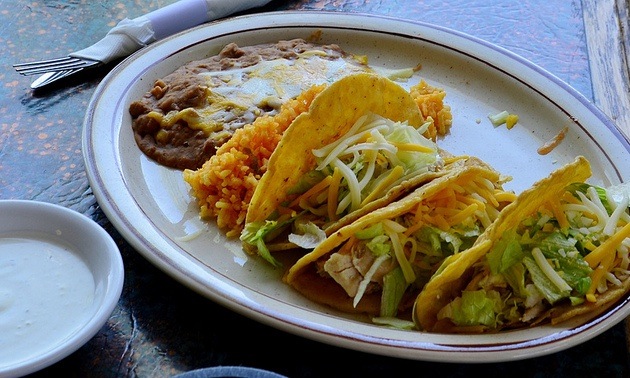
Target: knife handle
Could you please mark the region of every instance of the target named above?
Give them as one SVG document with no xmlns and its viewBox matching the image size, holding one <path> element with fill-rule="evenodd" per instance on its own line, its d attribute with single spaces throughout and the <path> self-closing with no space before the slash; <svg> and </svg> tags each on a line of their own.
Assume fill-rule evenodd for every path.
<svg viewBox="0 0 630 378">
<path fill-rule="evenodd" d="M 150 21 L 154 31 L 156 41 L 176 33 L 209 21 L 208 10 L 208 6 L 206 0 L 181 0 L 151 12 L 145 15 Z"/>
</svg>

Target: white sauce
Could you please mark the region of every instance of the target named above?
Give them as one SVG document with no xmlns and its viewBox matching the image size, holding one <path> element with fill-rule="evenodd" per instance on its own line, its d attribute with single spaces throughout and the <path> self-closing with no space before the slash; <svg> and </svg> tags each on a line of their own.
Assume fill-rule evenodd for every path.
<svg viewBox="0 0 630 378">
<path fill-rule="evenodd" d="M 331 60 L 307 52 L 299 55 L 298 59 L 289 59 L 279 58 L 274 60 L 262 61 L 252 66 L 212 72 L 203 72 L 198 75 L 206 78 L 208 84 L 212 89 L 214 106 L 208 106 L 202 109 L 197 109 L 197 113 L 200 118 L 196 120 L 199 124 L 213 125 L 218 121 L 222 129 L 228 122 L 233 129 L 241 127 L 246 123 L 250 123 L 263 113 L 261 109 L 273 108 L 273 111 L 267 110 L 269 115 L 273 115 L 280 109 L 282 104 L 295 97 L 313 85 L 333 82 L 351 73 L 364 72 L 371 72 L 370 68 L 351 61 L 351 58 L 342 58 Z M 168 125 L 174 123 L 181 112 L 173 112 L 166 115 Z M 212 81 L 216 78 L 220 78 L 222 85 L 215 86 Z M 240 118 L 242 122 L 231 122 L 236 118 Z"/>
<path fill-rule="evenodd" d="M 95 285 L 93 276 L 84 261 L 72 251 L 70 247 L 57 240 L 43 236 L 34 237 L 30 234 L 0 238 L 0 366 L 7 366 L 19 363 L 47 352 L 58 346 L 66 339 L 71 336 L 89 320 L 87 316 L 94 300 Z"/>
</svg>

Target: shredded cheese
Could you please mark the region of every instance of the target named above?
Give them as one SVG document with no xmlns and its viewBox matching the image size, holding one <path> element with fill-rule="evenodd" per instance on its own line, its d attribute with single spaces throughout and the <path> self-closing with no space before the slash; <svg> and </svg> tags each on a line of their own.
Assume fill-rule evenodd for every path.
<svg viewBox="0 0 630 378">
<path fill-rule="evenodd" d="M 567 218 L 566 219 L 566 214 L 562 211 L 560 203 L 557 200 L 553 199 L 552 200 L 548 202 L 548 204 L 552 211 L 555 217 L 559 224 L 560 228 L 564 230 L 568 229 L 570 225 Z"/>
<path fill-rule="evenodd" d="M 339 189 L 339 185 L 341 180 L 341 175 L 339 169 L 335 168 L 333 172 L 332 178 L 329 186 L 327 202 L 328 217 L 332 222 L 338 219 L 337 212 L 337 201 Z"/>
<path fill-rule="evenodd" d="M 357 293 L 353 300 L 353 307 L 356 307 L 362 298 L 364 294 L 368 284 L 370 283 L 371 279 L 384 261 L 391 257 L 387 255 L 382 255 L 377 258 L 371 266 L 360 283 L 358 289 Z"/>
<path fill-rule="evenodd" d="M 353 171 L 339 159 L 335 158 L 331 163 L 332 167 L 338 168 L 341 174 L 346 181 L 348 186 L 349 190 L 347 197 L 351 201 L 348 204 L 341 202 L 337 210 L 338 215 L 339 214 L 344 211 L 349 204 L 351 210 L 358 209 L 361 201 L 361 193 L 358 180 Z"/>
<path fill-rule="evenodd" d="M 474 215 L 478 208 L 479 207 L 475 204 L 471 204 L 457 214 L 453 216 L 447 221 L 451 226 L 457 224 L 464 222 L 464 220 Z"/>
<path fill-rule="evenodd" d="M 586 208 L 585 215 L 592 214 L 597 220 L 597 228 L 603 228 L 607 221 L 608 215 L 605 208 L 599 199 L 599 198 L 595 192 L 594 198 L 589 191 L 590 197 L 594 199 L 592 200 L 584 194 L 580 192 L 576 192 L 583 204 Z"/>
<path fill-rule="evenodd" d="M 591 277 L 591 284 L 586 294 L 586 300 L 590 302 L 596 302 L 595 292 L 601 280 L 607 272 L 606 269 L 600 266 L 593 270 Z"/>
<path fill-rule="evenodd" d="M 335 168 L 339 170 L 342 179 L 331 189 L 337 194 L 336 207 L 333 216 L 332 205 L 327 205 L 332 219 L 336 219 L 345 212 L 351 212 L 383 195 L 393 186 L 407 179 L 429 170 L 433 165 L 442 164 L 435 142 L 419 134 L 420 130 L 401 122 L 395 122 L 374 114 L 367 114 L 360 117 L 343 137 L 321 148 L 311 151 L 318 161 L 317 170 Z M 408 167 L 404 164 L 410 153 L 428 154 L 425 167 L 413 164 Z M 392 138 L 400 141 L 391 141 L 387 139 L 393 134 Z M 328 201 L 334 197 L 329 194 Z M 405 151 L 405 155 L 397 155 Z"/>
<path fill-rule="evenodd" d="M 584 259 L 593 269 L 600 264 L 603 259 L 608 255 L 615 255 L 617 246 L 626 238 L 630 236 L 630 222 L 622 228 L 603 243 L 596 248 L 587 255 Z"/>
<path fill-rule="evenodd" d="M 565 280 L 558 274 L 547 260 L 539 248 L 535 248 L 532 250 L 532 254 L 536 263 L 541 269 L 547 278 L 562 291 L 571 291 L 571 288 Z"/>
<path fill-rule="evenodd" d="M 361 203 L 361 207 L 384 194 L 385 190 L 389 188 L 393 184 L 403 175 L 404 171 L 403 166 L 395 166 L 389 173 L 385 179 L 378 183 L 378 185 L 372 189 L 370 193 L 365 197 Z"/>
<path fill-rule="evenodd" d="M 392 145 L 401 151 L 413 151 L 417 152 L 430 153 L 434 151 L 434 147 L 425 146 L 417 144 L 407 143 L 400 143 L 392 142 Z"/>
<path fill-rule="evenodd" d="M 608 235 L 612 235 L 615 231 L 617 227 L 617 224 L 621 218 L 622 214 L 625 214 L 625 212 L 628 207 L 628 197 L 624 195 L 624 197 L 621 203 L 617 205 L 613 212 L 606 223 L 603 230 L 604 234 Z"/>
<path fill-rule="evenodd" d="M 388 227 L 385 227 L 385 231 L 391 241 L 394 250 L 394 254 L 402 270 L 404 276 L 407 283 L 411 283 L 415 281 L 416 277 L 412 267 L 405 254 L 399 238 L 397 233 L 393 230 L 388 229 Z"/>
<path fill-rule="evenodd" d="M 289 207 L 293 207 L 308 200 L 308 199 L 319 193 L 328 187 L 332 179 L 332 176 L 327 176 L 321 181 L 312 187 L 304 193 L 295 199 L 290 203 Z"/>
</svg>

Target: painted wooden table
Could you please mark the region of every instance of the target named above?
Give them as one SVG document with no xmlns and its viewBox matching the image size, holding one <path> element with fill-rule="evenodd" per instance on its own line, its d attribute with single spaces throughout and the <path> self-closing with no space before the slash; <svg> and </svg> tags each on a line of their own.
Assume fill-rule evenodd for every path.
<svg viewBox="0 0 630 378">
<path fill-rule="evenodd" d="M 81 148 L 81 126 L 87 105 L 96 87 L 112 66 L 106 66 L 87 74 L 80 74 L 43 91 L 33 92 L 29 87 L 31 78 L 19 76 L 11 67 L 12 63 L 62 55 L 84 48 L 99 39 L 125 17 L 133 18 L 173 2 L 169 0 L 146 1 L 128 0 L 0 0 L 0 199 L 25 199 L 56 203 L 90 216 L 106 229 L 117 241 L 124 259 L 126 279 L 122 297 L 108 322 L 92 340 L 67 358 L 33 376 L 96 377 L 164 377 L 199 368 L 222 365 L 250 366 L 274 371 L 291 377 L 424 375 L 457 376 L 481 375 L 504 376 L 630 376 L 626 326 L 623 322 L 590 341 L 561 352 L 522 361 L 488 364 L 451 364 L 404 360 L 338 348 L 285 333 L 229 311 L 184 287 L 141 257 L 116 231 L 102 212 L 91 191 L 85 174 Z M 478 37 L 506 48 L 549 71 L 576 89 L 602 109 L 626 136 L 630 134 L 629 50 L 628 1 L 616 0 L 553 1 L 531 0 L 498 2 L 486 0 L 459 1 L 417 0 L 379 1 L 326 0 L 275 1 L 255 12 L 282 10 L 319 10 L 369 13 L 434 23 Z"/>
</svg>

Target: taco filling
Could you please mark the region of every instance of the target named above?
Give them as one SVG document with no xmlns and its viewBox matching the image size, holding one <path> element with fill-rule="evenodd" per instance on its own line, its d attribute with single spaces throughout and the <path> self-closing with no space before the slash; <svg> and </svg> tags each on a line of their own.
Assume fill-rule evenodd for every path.
<svg viewBox="0 0 630 378">
<path fill-rule="evenodd" d="M 333 231 L 359 217 L 390 202 L 424 182 L 440 175 L 445 165 L 443 154 L 431 138 L 429 129 L 435 125 L 431 119 L 424 119 L 411 95 L 402 87 L 388 79 L 370 74 L 356 74 L 337 81 L 320 93 L 313 101 L 308 111 L 297 117 L 286 131 L 269 161 L 268 169 L 257 186 L 249 206 L 245 226 L 241 236 L 245 250 L 255 251 L 274 265 L 279 264 L 270 254 L 274 250 L 301 248 L 312 249 Z"/>
<path fill-rule="evenodd" d="M 492 170 L 479 166 L 471 166 L 434 180 L 404 198 L 368 215 L 341 229 L 310 253 L 298 261 L 289 271 L 286 280 L 300 291 L 318 301 L 337 307 L 345 301 L 352 302 L 353 311 L 366 312 L 386 318 L 396 316 L 398 311 L 410 307 L 410 294 L 418 292 L 445 258 L 469 247 L 497 217 L 501 209 L 515 198 L 514 194 L 502 189 L 503 178 Z M 345 293 L 337 297 L 322 298 L 317 287 L 322 280 L 334 280 Z M 378 296 L 378 309 L 371 304 L 360 306 L 363 297 Z M 315 270 L 319 279 L 312 279 Z"/>
<path fill-rule="evenodd" d="M 430 123 L 426 123 L 417 129 L 404 122 L 396 122 L 371 113 L 361 116 L 344 137 L 319 149 L 311 151 L 317 160 L 317 167 L 303 176 L 297 184 L 288 190 L 288 194 L 295 196 L 290 202 L 281 204 L 274 215 L 276 219 L 247 224 L 241 239 L 248 242 L 255 238 L 263 242 L 268 234 L 282 232 L 285 228 L 292 227 L 291 232 L 288 237 L 289 242 L 304 248 L 312 248 L 325 237 L 323 230 L 349 213 L 359 210 L 369 202 L 384 197 L 389 190 L 412 178 L 441 169 L 444 165 L 436 144 L 422 135 L 427 129 Z"/>
<path fill-rule="evenodd" d="M 476 263 L 472 265 L 472 274 L 461 292 L 438 310 L 433 328 L 438 331 L 471 332 L 516 328 L 533 325 L 549 320 L 554 324 L 580 314 L 594 310 L 625 292 L 630 284 L 630 218 L 628 198 L 630 187 L 604 188 L 580 182 L 567 185 L 560 191 L 549 190 L 545 184 L 533 188 L 533 195 L 542 197 L 541 204 L 530 211 L 520 211 L 526 205 L 520 197 L 504 219 L 506 229 L 497 235 L 487 253 Z M 420 296 L 416 305 L 423 306 Z"/>
</svg>

